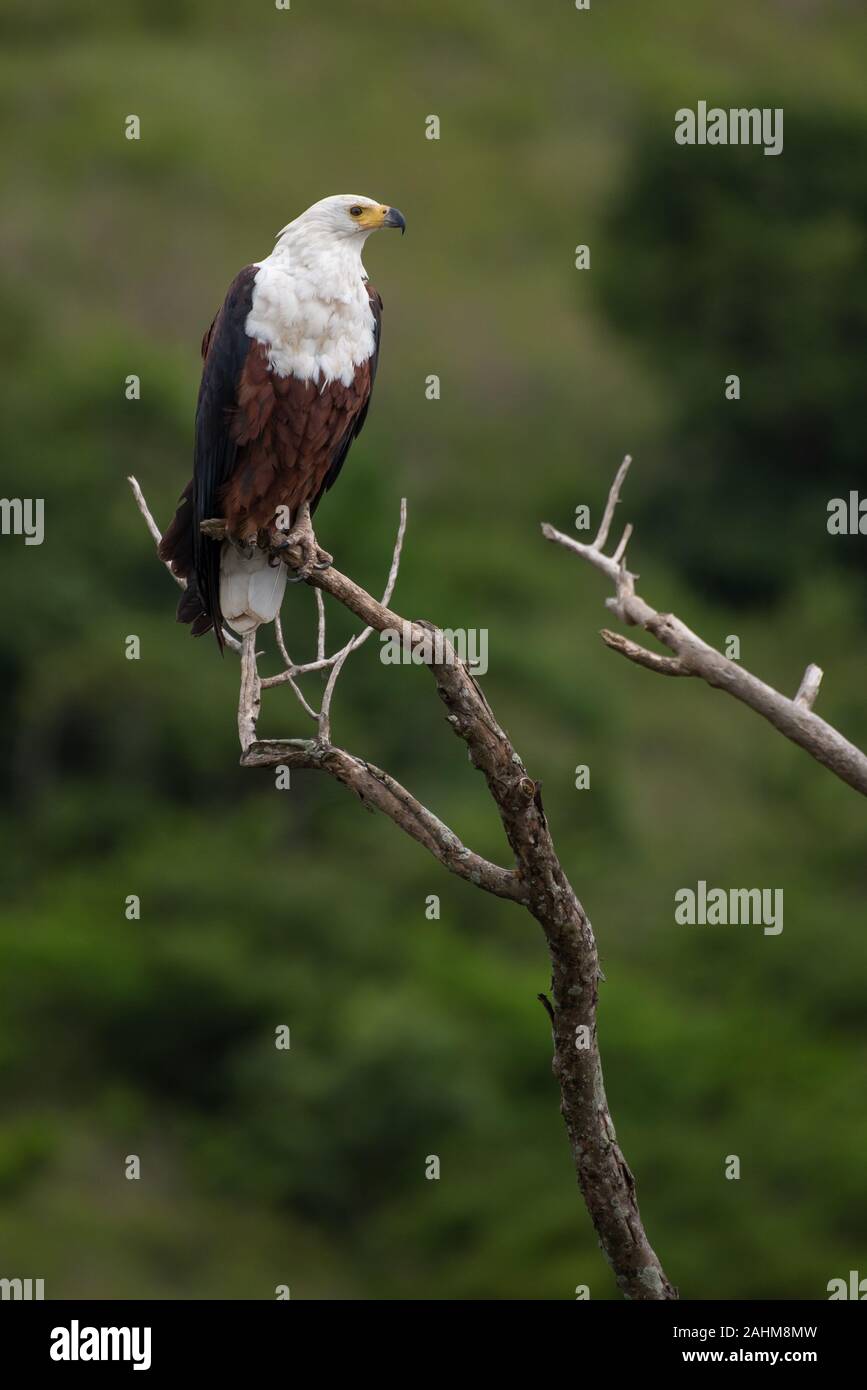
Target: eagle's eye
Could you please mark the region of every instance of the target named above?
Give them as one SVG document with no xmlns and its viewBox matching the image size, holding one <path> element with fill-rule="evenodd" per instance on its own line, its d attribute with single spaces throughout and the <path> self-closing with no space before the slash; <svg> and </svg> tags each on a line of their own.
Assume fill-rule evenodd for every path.
<svg viewBox="0 0 867 1390">
<path fill-rule="evenodd" d="M 362 207 L 358 205 L 353 205 L 349 210 L 351 216 L 355 217 L 359 217 L 363 211 Z"/>
</svg>

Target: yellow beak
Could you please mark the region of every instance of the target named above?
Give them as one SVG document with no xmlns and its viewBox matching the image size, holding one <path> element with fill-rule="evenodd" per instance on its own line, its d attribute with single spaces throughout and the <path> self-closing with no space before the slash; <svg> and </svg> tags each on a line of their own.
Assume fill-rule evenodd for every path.
<svg viewBox="0 0 867 1390">
<path fill-rule="evenodd" d="M 398 209 L 384 205 L 367 208 L 358 220 L 358 225 L 370 230 L 374 230 L 384 227 L 393 227 L 400 228 L 403 234 L 406 228 L 406 223 L 402 213 Z"/>
</svg>

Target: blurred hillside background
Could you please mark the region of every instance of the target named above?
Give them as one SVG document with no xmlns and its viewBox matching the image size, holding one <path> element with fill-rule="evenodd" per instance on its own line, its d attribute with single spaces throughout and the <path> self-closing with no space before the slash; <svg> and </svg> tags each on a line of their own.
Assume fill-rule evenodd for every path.
<svg viewBox="0 0 867 1390">
<path fill-rule="evenodd" d="M 409 498 L 409 529 L 395 603 L 406 614 L 491 632 L 486 692 L 543 790 L 560 855 L 596 927 L 605 973 L 599 1024 L 610 1102 L 652 1242 L 686 1298 L 825 1297 L 827 1280 L 866 1265 L 864 802 L 744 708 L 693 682 L 666 682 L 623 663 L 599 642 L 607 591 L 600 577 L 539 538 L 542 519 L 568 529 L 579 502 L 599 511 L 623 453 L 636 456 L 619 517 L 637 524 L 630 556 L 646 594 L 718 644 L 738 633 L 746 666 L 791 693 L 809 660 L 826 669 L 818 712 L 865 746 L 865 539 L 827 536 L 826 500 L 865 485 L 864 341 L 867 334 L 867 17 L 857 4 L 623 0 L 617 6 L 507 0 L 293 0 L 291 10 L 227 0 L 7 1 L 0 17 L 3 200 L 0 265 L 4 495 L 46 498 L 45 545 L 0 538 L 5 617 L 0 642 L 4 803 L 0 948 L 0 1276 L 44 1277 L 48 1297 L 269 1298 L 286 1282 L 295 1298 L 570 1298 L 580 1282 L 598 1299 L 617 1296 L 575 1185 L 537 992 L 549 986 L 543 936 L 519 911 L 451 878 L 396 830 L 311 773 L 278 793 L 271 772 L 240 771 L 235 728 L 238 664 L 174 624 L 176 591 L 157 561 L 124 479 L 136 473 L 163 526 L 189 473 L 200 339 L 237 269 L 269 252 L 277 229 L 323 194 L 368 193 L 403 209 L 409 234 L 369 241 L 365 262 L 385 301 L 383 353 L 370 421 L 317 525 L 339 566 L 376 592 L 386 576 L 401 495 Z M 344 671 L 335 706 L 335 739 L 389 769 L 483 854 L 505 856 L 494 813 L 422 670 L 381 666 L 374 641 Z M 785 108 L 785 153 L 675 146 L 674 111 L 697 102 Z M 673 893 L 697 883 L 784 888 L 786 929 L 676 927 Z M 294 654 L 313 646 L 313 595 L 292 588 L 283 611 Z M 305 735 L 304 717 L 286 692 L 266 698 L 262 734 Z M 741 374 L 742 401 L 723 400 L 727 373 Z M 576 244 L 591 245 L 592 270 L 574 269 Z M 291 1026 L 291 1052 L 274 1050 L 277 1024 Z M 141 1155 L 142 1181 L 124 1179 L 128 1153 Z M 576 764 L 590 764 L 591 790 L 574 790 Z M 126 895 L 141 895 L 141 921 L 124 919 Z M 741 1156 L 741 1181 L 724 1180 L 727 1154 Z M 127 374 L 141 376 L 141 401 L 124 399 Z M 424 398 L 428 374 L 441 375 L 442 399 Z M 141 637 L 141 660 L 125 660 L 126 635 Z M 425 1155 L 436 1153 L 443 1178 L 424 1179 Z M 443 123 L 439 143 L 423 138 L 430 113 Z M 442 920 L 425 920 L 425 897 L 437 893 Z M 141 141 L 123 138 L 131 113 L 141 117 Z"/>
</svg>

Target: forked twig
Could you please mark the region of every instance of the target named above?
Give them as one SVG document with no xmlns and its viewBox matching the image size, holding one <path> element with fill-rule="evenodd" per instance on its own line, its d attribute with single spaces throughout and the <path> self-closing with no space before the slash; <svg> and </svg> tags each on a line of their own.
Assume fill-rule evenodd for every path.
<svg viewBox="0 0 867 1390">
<path fill-rule="evenodd" d="M 545 538 L 575 553 L 609 578 L 616 592 L 605 603 L 625 624 L 643 628 L 672 652 L 674 657 L 665 657 L 604 628 L 601 635 L 605 644 L 639 666 L 669 676 L 694 676 L 727 693 L 756 711 L 777 729 L 862 795 L 867 795 L 867 755 L 812 711 L 823 675 L 819 667 L 808 665 L 795 698 L 789 699 L 708 644 L 672 613 L 659 613 L 634 591 L 636 577 L 626 566 L 626 547 L 633 528 L 627 525 L 623 538 L 611 556 L 604 554 L 603 547 L 631 460 L 628 455 L 618 470 L 607 499 L 599 531 L 592 545 L 583 543 L 543 522 L 541 530 Z"/>
</svg>

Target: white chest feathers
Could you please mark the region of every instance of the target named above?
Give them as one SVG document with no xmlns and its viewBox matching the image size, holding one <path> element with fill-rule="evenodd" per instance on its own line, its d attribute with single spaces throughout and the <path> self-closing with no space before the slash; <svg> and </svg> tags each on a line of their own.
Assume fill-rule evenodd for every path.
<svg viewBox="0 0 867 1390">
<path fill-rule="evenodd" d="M 311 258 L 295 256 L 290 249 L 278 250 L 259 264 L 246 325 L 246 334 L 266 345 L 271 371 L 324 384 L 335 379 L 349 386 L 359 365 L 368 359 L 374 351 L 374 320 L 359 255 L 336 254 Z"/>
</svg>

